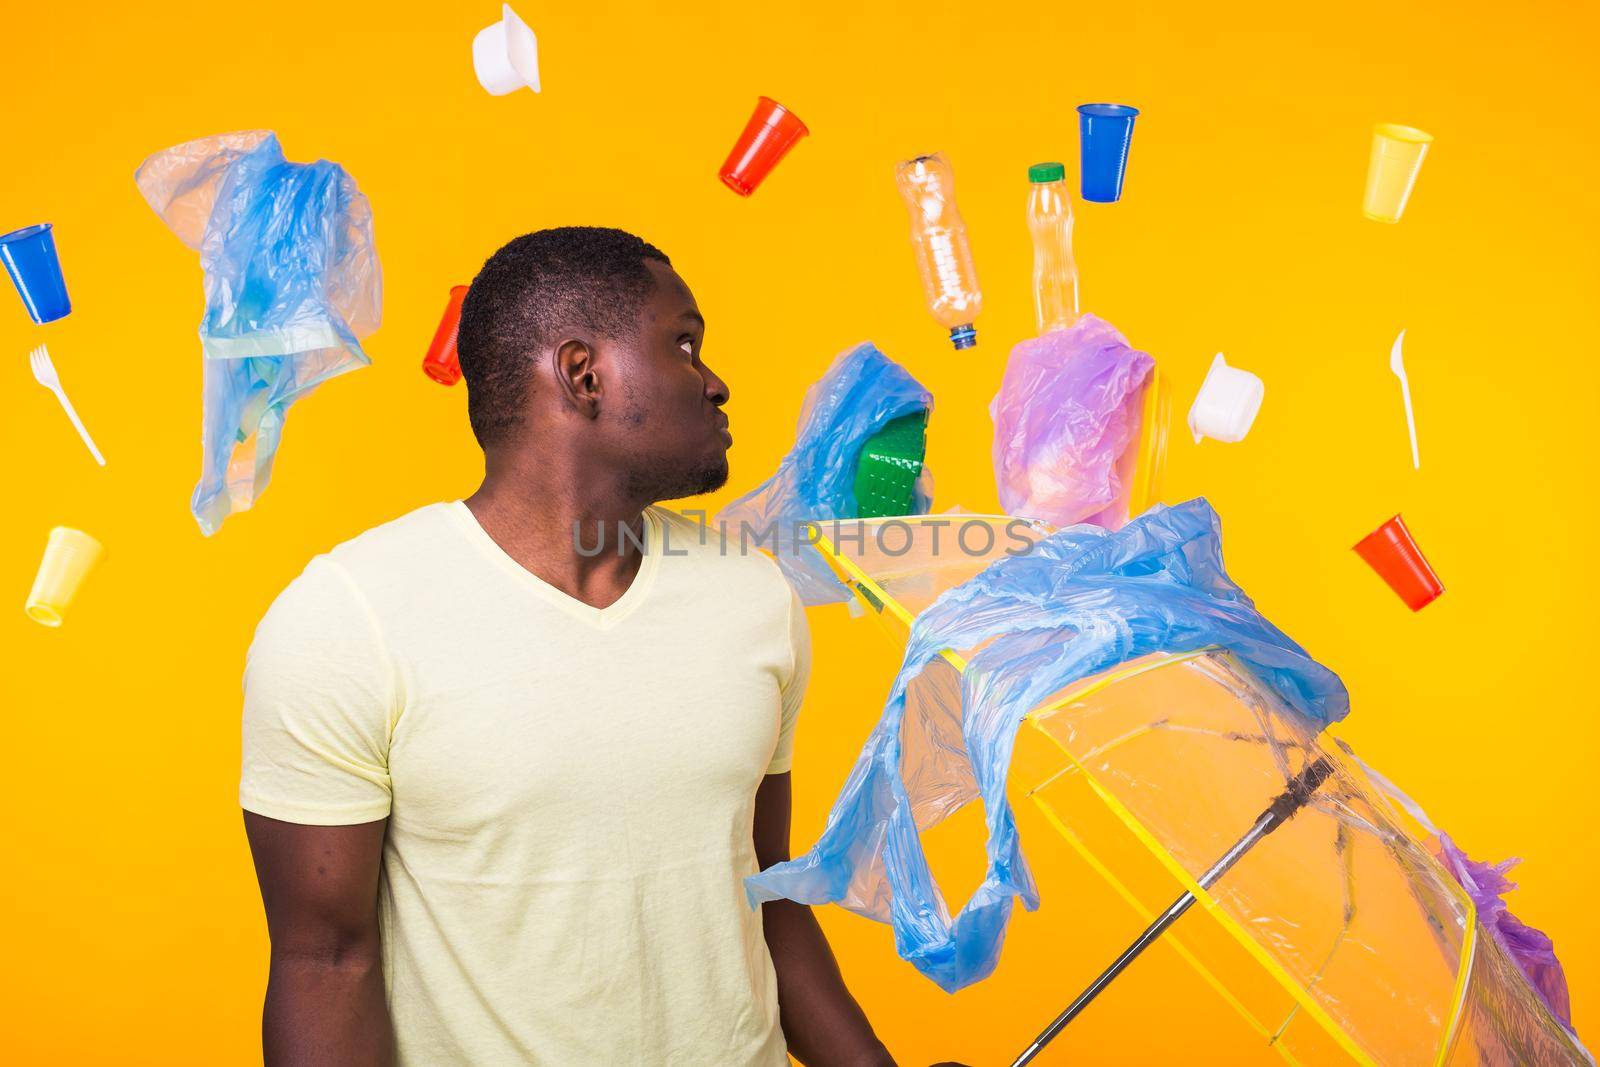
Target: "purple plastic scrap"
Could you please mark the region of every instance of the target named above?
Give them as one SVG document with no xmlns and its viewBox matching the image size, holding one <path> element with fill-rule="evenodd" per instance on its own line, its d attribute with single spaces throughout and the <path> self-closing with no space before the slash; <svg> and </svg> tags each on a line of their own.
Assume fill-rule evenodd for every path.
<svg viewBox="0 0 1600 1067">
<path fill-rule="evenodd" d="M 1140 437 L 1142 398 L 1155 363 L 1147 353 L 1133 349 L 1113 325 L 1087 313 L 1071 328 L 1021 342 L 1010 353 L 1001 386 L 989 408 L 994 425 L 993 463 L 1000 502 L 1007 514 L 1039 518 L 1061 527 L 1087 522 L 1115 530 L 1128 520 L 1130 459 Z"/>
<path fill-rule="evenodd" d="M 1564 971 L 1553 950 L 1553 942 L 1546 934 L 1524 923 L 1509 911 L 1502 895 L 1517 887 L 1505 875 L 1521 861 L 1515 858 L 1496 864 L 1475 861 L 1466 856 L 1445 833 L 1439 833 L 1439 859 L 1473 900 L 1480 923 L 1487 927 L 1515 961 L 1527 979 L 1560 1022 L 1572 1032 L 1569 992 Z"/>
</svg>

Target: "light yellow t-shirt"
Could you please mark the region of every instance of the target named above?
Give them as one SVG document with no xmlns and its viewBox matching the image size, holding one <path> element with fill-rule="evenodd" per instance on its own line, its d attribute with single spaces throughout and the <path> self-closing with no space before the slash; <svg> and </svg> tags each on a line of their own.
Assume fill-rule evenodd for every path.
<svg viewBox="0 0 1600 1067">
<path fill-rule="evenodd" d="M 758 869 L 752 841 L 754 794 L 764 775 L 790 769 L 795 721 L 810 666 L 804 611 L 770 558 L 723 547 L 716 533 L 661 508 L 647 510 L 645 558 L 624 597 L 599 611 L 540 581 L 501 550 L 460 501 L 424 507 L 320 555 L 279 596 L 258 627 L 245 672 L 241 804 L 247 811 L 298 824 L 333 825 L 389 819 L 379 894 L 384 976 L 402 1065 L 785 1064 L 773 964 L 741 880 Z"/>
</svg>

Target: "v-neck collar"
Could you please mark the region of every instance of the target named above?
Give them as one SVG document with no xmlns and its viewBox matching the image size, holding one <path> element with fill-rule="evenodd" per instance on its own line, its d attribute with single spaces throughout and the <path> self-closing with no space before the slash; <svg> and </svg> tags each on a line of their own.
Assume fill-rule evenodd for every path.
<svg viewBox="0 0 1600 1067">
<path fill-rule="evenodd" d="M 654 582 L 661 555 L 662 538 L 661 521 L 652 508 L 643 510 L 644 546 L 639 568 L 628 588 L 618 600 L 604 608 L 596 608 L 566 593 L 540 578 L 509 555 L 484 529 L 463 500 L 446 503 L 446 508 L 478 551 L 503 570 L 522 587 L 543 601 L 599 629 L 609 629 L 633 613 L 646 598 Z"/>
</svg>

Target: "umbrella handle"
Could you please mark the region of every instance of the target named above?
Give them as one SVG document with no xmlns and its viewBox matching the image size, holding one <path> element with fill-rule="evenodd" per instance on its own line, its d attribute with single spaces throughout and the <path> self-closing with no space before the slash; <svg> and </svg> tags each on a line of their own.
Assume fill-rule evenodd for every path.
<svg viewBox="0 0 1600 1067">
<path fill-rule="evenodd" d="M 1285 789 L 1256 820 L 1251 829 L 1216 863 L 1195 881 L 1202 890 L 1209 888 L 1248 851 L 1263 838 L 1284 824 L 1308 803 L 1335 769 L 1326 757 L 1315 760 L 1289 781 Z M 1197 897 L 1187 890 L 1159 917 L 1049 1025 L 1010 1066 L 1023 1067 L 1028 1063 L 1147 947 L 1157 939 L 1196 902 Z"/>
</svg>

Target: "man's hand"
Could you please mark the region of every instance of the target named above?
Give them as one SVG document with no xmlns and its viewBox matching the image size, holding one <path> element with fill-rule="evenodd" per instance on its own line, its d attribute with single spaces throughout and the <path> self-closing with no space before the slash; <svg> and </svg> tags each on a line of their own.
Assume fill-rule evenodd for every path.
<svg viewBox="0 0 1600 1067">
<path fill-rule="evenodd" d="M 803 1064 L 831 1067 L 893 1067 L 894 1060 L 876 1037 L 866 1017 L 846 987 L 829 946 L 810 908 L 789 900 L 777 900 L 762 904 L 765 935 L 777 975 L 781 1025 L 791 1055 Z M 755 796 L 754 845 L 761 869 L 789 859 L 791 779 L 788 773 L 767 775 Z"/>
<path fill-rule="evenodd" d="M 246 811 L 244 817 L 264 904 L 271 941 L 270 968 L 263 1017 L 264 1067 L 390 1067 L 394 1059 L 393 1037 L 383 983 L 377 913 L 378 875 L 387 820 L 348 826 L 306 826 L 271 819 Z"/>
</svg>

